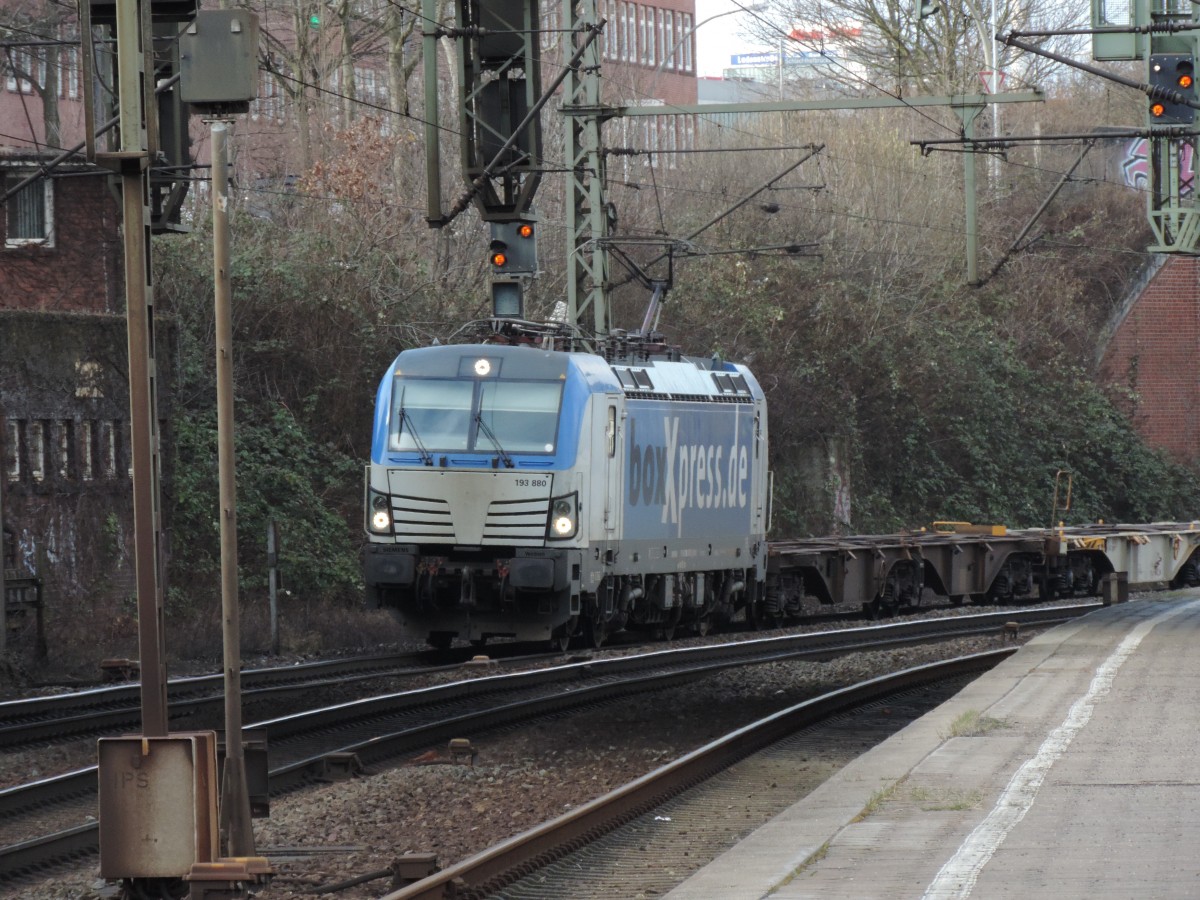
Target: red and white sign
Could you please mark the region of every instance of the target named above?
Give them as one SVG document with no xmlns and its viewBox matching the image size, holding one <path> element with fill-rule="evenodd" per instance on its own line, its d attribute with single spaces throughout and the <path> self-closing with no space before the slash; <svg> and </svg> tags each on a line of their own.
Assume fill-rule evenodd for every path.
<svg viewBox="0 0 1200 900">
<path fill-rule="evenodd" d="M 997 93 L 1003 86 L 1006 75 L 1004 71 L 997 72 L 989 71 L 980 71 L 979 76 L 983 85 L 984 93 L 992 93 L 993 89 L 993 79 L 995 79 L 996 89 Z"/>
</svg>

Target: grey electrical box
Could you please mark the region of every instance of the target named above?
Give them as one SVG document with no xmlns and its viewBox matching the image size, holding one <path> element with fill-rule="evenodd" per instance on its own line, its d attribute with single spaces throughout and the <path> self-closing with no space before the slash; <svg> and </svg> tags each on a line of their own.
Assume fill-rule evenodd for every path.
<svg viewBox="0 0 1200 900">
<path fill-rule="evenodd" d="M 179 732 L 159 737 L 127 736 L 98 739 L 98 766 L 100 873 L 102 878 L 182 878 L 195 863 L 212 862 L 219 858 L 218 772 L 216 762 L 216 736 L 215 732 Z"/>
<path fill-rule="evenodd" d="M 199 108 L 200 112 L 230 113 L 247 112 L 249 101 L 257 98 L 258 74 L 259 21 L 256 14 L 240 10 L 201 10 L 180 38 L 180 91 L 182 100 Z"/>
<path fill-rule="evenodd" d="M 1151 46 L 1149 36 L 1136 30 L 1152 24 L 1152 6 L 1165 16 L 1170 12 L 1171 18 L 1178 19 L 1184 17 L 1184 7 L 1191 4 L 1174 0 L 1160 1 L 1154 4 L 1147 0 L 1090 0 L 1091 10 L 1091 23 L 1093 28 L 1130 29 L 1124 32 L 1114 31 L 1092 34 L 1092 58 L 1101 61 L 1136 60 L 1145 58 Z M 1158 47 L 1159 51 L 1175 48 Z"/>
</svg>

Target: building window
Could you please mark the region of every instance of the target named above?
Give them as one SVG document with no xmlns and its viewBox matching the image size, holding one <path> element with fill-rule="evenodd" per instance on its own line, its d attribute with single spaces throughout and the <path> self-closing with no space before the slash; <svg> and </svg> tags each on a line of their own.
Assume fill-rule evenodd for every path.
<svg viewBox="0 0 1200 900">
<path fill-rule="evenodd" d="M 636 40 L 633 26 L 634 22 L 633 3 L 623 3 L 622 20 L 623 29 L 622 40 L 622 49 L 621 58 L 625 61 L 633 61 L 636 53 Z"/>
<path fill-rule="evenodd" d="M 656 10 L 653 8 L 648 8 L 647 13 L 647 52 L 649 65 L 656 66 L 659 60 L 658 49 L 658 28 L 656 24 L 656 14 L 661 21 L 661 10 Z"/>
<path fill-rule="evenodd" d="M 70 47 L 59 50 L 62 54 L 62 83 L 60 87 L 61 96 L 70 99 L 78 99 L 80 82 L 80 52 L 78 47 Z"/>
<path fill-rule="evenodd" d="M 77 378 L 75 393 L 76 398 L 103 398 L 102 386 L 103 368 L 100 362 L 89 360 L 76 360 L 75 367 Z"/>
<path fill-rule="evenodd" d="M 644 161 L 647 166 L 657 167 L 657 161 L 658 139 L 659 116 L 645 118 L 646 125 L 645 132 L 645 145 L 648 152 Z"/>
<path fill-rule="evenodd" d="M 65 480 L 70 477 L 71 465 L 71 420 L 62 420 L 58 422 L 57 447 L 57 467 L 58 477 Z"/>
<path fill-rule="evenodd" d="M 362 67 L 356 66 L 353 68 L 354 74 L 354 92 L 356 100 L 367 102 L 373 102 L 373 70 L 369 70 Z M 372 71 L 372 78 L 369 84 L 366 75 L 367 71 Z"/>
<path fill-rule="evenodd" d="M 94 430 L 92 421 L 83 421 L 81 425 L 80 442 L 81 460 L 81 477 L 83 481 L 92 481 L 95 476 L 94 457 Z"/>
<path fill-rule="evenodd" d="M 45 457 L 45 438 L 43 422 L 29 422 L 26 433 L 29 469 L 32 480 L 39 482 L 44 481 L 46 472 Z"/>
<path fill-rule="evenodd" d="M 10 420 L 6 423 L 4 449 L 4 467 L 9 481 L 19 481 L 21 477 L 21 468 L 19 448 L 20 444 L 20 434 L 19 421 Z"/>
<path fill-rule="evenodd" d="M 692 25 L 692 15 L 684 13 L 683 18 L 683 24 L 685 37 L 683 50 L 684 58 L 684 67 L 686 71 L 691 72 L 695 70 L 693 53 L 694 41 L 694 33 Z"/>
<path fill-rule="evenodd" d="M 647 61 L 647 39 L 646 16 L 647 11 L 645 6 L 639 5 L 637 8 L 637 19 L 638 41 L 639 49 L 637 61 L 644 65 Z"/>
<path fill-rule="evenodd" d="M 5 85 L 8 92 L 27 94 L 33 93 L 33 85 L 30 76 L 39 77 L 39 84 L 45 84 L 45 60 L 34 58 L 31 48 L 11 48 L 6 51 L 6 56 L 3 61 L 3 67 L 6 74 Z"/>
<path fill-rule="evenodd" d="M 100 431 L 101 443 L 100 450 L 103 478 L 114 478 L 117 472 L 116 435 L 117 423 L 110 421 L 100 422 Z"/>
<path fill-rule="evenodd" d="M 284 117 L 283 112 L 283 92 L 275 75 L 263 69 L 260 73 L 258 97 L 251 104 L 251 112 L 253 117 L 264 117 L 271 120 L 282 121 Z"/>
<path fill-rule="evenodd" d="M 52 245 L 53 221 L 53 193 L 51 179 L 40 178 L 27 185 L 10 198 L 7 204 L 7 223 L 6 246 L 16 247 L 34 244 Z M 6 190 L 12 190 L 26 175 L 8 175 L 6 179 Z"/>
<path fill-rule="evenodd" d="M 660 64 L 665 68 L 669 61 L 667 55 L 667 43 L 664 33 L 664 11 L 661 9 L 656 9 L 656 22 L 654 36 L 655 53 Z"/>
<path fill-rule="evenodd" d="M 673 63 L 672 68 L 683 71 L 683 49 L 681 45 L 683 37 L 682 22 L 682 14 L 678 12 L 673 13 L 674 27 L 673 31 L 674 37 Z"/>
<path fill-rule="evenodd" d="M 603 55 L 605 59 L 615 59 L 617 43 L 617 20 L 615 16 L 615 0 L 604 0 L 603 6 L 604 10 L 603 15 L 606 20 L 603 37 Z"/>
</svg>

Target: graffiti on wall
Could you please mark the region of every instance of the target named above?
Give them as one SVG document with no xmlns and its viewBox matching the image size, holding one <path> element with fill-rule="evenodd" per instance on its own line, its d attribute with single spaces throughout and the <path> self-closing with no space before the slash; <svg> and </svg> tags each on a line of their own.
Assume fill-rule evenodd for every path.
<svg viewBox="0 0 1200 900">
<path fill-rule="evenodd" d="M 1149 191 L 1151 184 L 1151 175 L 1148 149 L 1150 141 L 1146 138 L 1138 138 L 1126 144 L 1121 163 L 1122 174 L 1127 185 L 1141 191 Z M 1195 173 L 1194 166 L 1195 161 L 1193 147 L 1189 142 L 1180 141 L 1180 167 L 1182 175 L 1180 193 L 1182 197 L 1191 196 Z"/>
</svg>

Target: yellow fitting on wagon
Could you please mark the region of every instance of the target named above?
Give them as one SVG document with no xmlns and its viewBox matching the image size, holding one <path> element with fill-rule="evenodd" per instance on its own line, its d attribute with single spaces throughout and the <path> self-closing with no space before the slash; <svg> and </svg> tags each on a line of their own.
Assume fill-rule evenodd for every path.
<svg viewBox="0 0 1200 900">
<path fill-rule="evenodd" d="M 993 536 L 1005 536 L 1008 528 L 1004 525 L 976 525 L 968 522 L 946 521 L 936 521 L 932 523 L 933 529 L 939 533 L 970 534 Z"/>
</svg>

